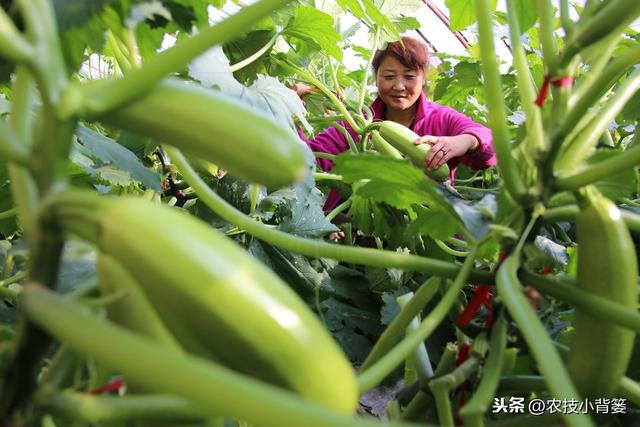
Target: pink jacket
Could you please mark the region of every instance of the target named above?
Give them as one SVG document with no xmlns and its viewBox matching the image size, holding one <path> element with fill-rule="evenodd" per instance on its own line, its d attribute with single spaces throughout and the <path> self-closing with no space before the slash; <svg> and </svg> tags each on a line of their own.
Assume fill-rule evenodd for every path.
<svg viewBox="0 0 640 427">
<path fill-rule="evenodd" d="M 495 165 L 497 161 L 493 150 L 491 130 L 473 121 L 465 115 L 449 107 L 428 100 L 422 92 L 418 101 L 418 109 L 411 129 L 419 135 L 448 136 L 454 136 L 462 134 L 471 134 L 479 140 L 479 147 L 473 152 L 447 161 L 450 168 L 450 179 L 453 183 L 454 176 L 457 165 L 461 162 L 472 169 L 484 169 Z M 313 151 L 337 154 L 344 152 L 349 148 L 345 137 L 337 128 L 331 127 L 310 140 L 299 132 L 301 137 Z M 384 120 L 385 105 L 379 97 L 371 104 L 374 114 L 374 121 Z M 329 194 L 324 207 L 325 210 L 330 210 L 339 203 L 340 195 L 336 190 L 332 190 Z M 323 171 L 330 171 L 335 164 L 327 159 L 318 158 L 317 163 Z M 340 122 L 347 130 L 356 142 L 360 136 L 345 122 Z"/>
</svg>

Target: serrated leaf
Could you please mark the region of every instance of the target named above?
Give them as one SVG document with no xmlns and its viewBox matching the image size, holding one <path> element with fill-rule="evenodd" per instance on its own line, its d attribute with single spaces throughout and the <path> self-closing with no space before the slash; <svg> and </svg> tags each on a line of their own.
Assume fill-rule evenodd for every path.
<svg viewBox="0 0 640 427">
<path fill-rule="evenodd" d="M 96 158 L 105 164 L 114 166 L 126 172 L 131 178 L 142 183 L 145 187 L 161 191 L 160 176 L 156 173 L 146 168 L 134 154 L 115 141 L 81 125 L 76 129 L 76 133 L 83 146 L 90 150 Z M 118 181 L 122 178 L 122 175 L 115 176 L 106 169 L 104 173 Z"/>
<path fill-rule="evenodd" d="M 341 41 L 340 34 L 334 29 L 334 19 L 329 15 L 321 11 L 311 7 L 303 6 L 298 6 L 293 16 L 282 33 L 285 38 L 294 37 L 307 42 L 318 46 L 319 48 L 340 61 L 342 60 L 342 51 L 338 45 Z"/>
<path fill-rule="evenodd" d="M 279 228 L 283 231 L 296 235 L 304 237 L 322 237 L 331 232 L 340 231 L 337 227 L 326 220 L 322 207 L 322 197 L 320 192 L 314 185 L 307 182 L 297 184 L 293 187 L 296 193 L 296 197 L 290 203 L 291 216 L 283 219 L 280 224 Z"/>
</svg>

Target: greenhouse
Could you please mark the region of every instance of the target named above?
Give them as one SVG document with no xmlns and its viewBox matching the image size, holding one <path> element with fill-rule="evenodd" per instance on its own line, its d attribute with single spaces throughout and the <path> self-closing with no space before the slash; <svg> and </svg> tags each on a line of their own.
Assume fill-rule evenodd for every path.
<svg viewBox="0 0 640 427">
<path fill-rule="evenodd" d="M 631 427 L 640 425 L 640 133 L 640 2 L 634 0 L 70 0 L 0 0 L 0 427 L 313 427 L 510 426 Z"/>
</svg>

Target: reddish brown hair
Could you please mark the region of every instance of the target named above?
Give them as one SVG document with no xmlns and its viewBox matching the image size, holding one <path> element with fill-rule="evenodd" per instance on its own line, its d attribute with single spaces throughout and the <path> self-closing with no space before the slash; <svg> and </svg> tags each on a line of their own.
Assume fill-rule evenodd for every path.
<svg viewBox="0 0 640 427">
<path fill-rule="evenodd" d="M 426 73 L 428 65 L 429 54 L 427 45 L 419 40 L 408 37 L 401 37 L 403 45 L 398 41 L 389 43 L 384 50 L 378 50 L 374 56 L 372 63 L 373 69 L 377 72 L 380 65 L 387 56 L 392 56 L 407 68 L 414 70 L 422 69 Z"/>
</svg>

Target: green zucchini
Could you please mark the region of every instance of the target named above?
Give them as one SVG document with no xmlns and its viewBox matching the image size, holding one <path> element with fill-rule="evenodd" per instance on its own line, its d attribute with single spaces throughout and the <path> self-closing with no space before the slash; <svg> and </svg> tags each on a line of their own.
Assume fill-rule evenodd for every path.
<svg viewBox="0 0 640 427">
<path fill-rule="evenodd" d="M 423 169 L 428 176 L 438 181 L 444 181 L 449 179 L 450 173 L 449 167 L 446 163 L 437 169 L 433 170 L 426 169 L 424 161 L 426 155 L 430 150 L 431 146 L 427 144 L 414 145 L 414 141 L 420 137 L 410 129 L 398 123 L 388 120 L 381 122 L 378 131 L 381 137 L 393 147 L 409 158 L 414 165 Z"/>
<path fill-rule="evenodd" d="M 304 161 L 306 147 L 292 131 L 279 124 L 265 114 L 244 104 L 238 100 L 222 93 L 174 79 L 168 79 L 144 96 L 120 109 L 112 111 L 96 118 L 106 124 L 150 137 L 179 148 L 188 154 L 213 163 L 241 178 L 272 188 L 277 188 L 302 180 L 308 171 Z"/>
<path fill-rule="evenodd" d="M 96 271 L 100 291 L 104 296 L 115 295 L 119 297 L 115 300 L 106 305 L 107 315 L 114 322 L 128 329 L 146 336 L 177 350 L 181 350 L 180 346 L 173 335 L 169 331 L 139 285 L 123 267 L 109 255 L 101 253 L 97 256 Z"/>
<path fill-rule="evenodd" d="M 127 270 L 140 286 L 168 328 L 186 351 L 214 360 L 236 370 L 292 390 L 309 399 L 343 413 L 353 413 L 358 403 L 358 395 L 353 368 L 328 332 L 300 298 L 269 269 L 248 255 L 241 247 L 208 225 L 183 211 L 155 205 L 139 198 L 108 198 L 85 192 L 70 190 L 53 195 L 45 208 L 56 224 L 95 243 Z"/>
<path fill-rule="evenodd" d="M 590 187 L 585 190 L 581 198 L 582 207 L 577 217 L 578 246 L 579 250 L 577 280 L 580 288 L 630 308 L 636 308 L 638 301 L 637 279 L 638 269 L 634 246 L 631 237 L 618 208 L 609 200 Z M 599 398 L 611 396 L 616 391 L 628 365 L 633 348 L 634 332 L 611 323 L 602 321 L 578 309 L 576 311 L 570 352 L 567 361 L 569 371 L 580 393 L 586 398 Z"/>
</svg>

